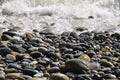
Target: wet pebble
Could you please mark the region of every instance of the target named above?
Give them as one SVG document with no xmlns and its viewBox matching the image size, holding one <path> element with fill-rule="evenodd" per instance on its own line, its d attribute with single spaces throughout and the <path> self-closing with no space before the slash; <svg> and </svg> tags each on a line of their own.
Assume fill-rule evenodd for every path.
<svg viewBox="0 0 120 80">
<path fill-rule="evenodd" d="M 89 70 L 88 63 L 85 61 L 78 59 L 72 59 L 70 60 L 65 63 L 65 67 L 68 71 L 78 73 L 83 73 L 84 70 L 87 71 Z"/>
<path fill-rule="evenodd" d="M 36 70 L 28 69 L 24 69 L 23 72 L 23 74 L 33 76 L 39 72 Z"/>
<path fill-rule="evenodd" d="M 52 67 L 47 71 L 50 73 L 56 73 L 60 71 L 59 67 Z"/>
<path fill-rule="evenodd" d="M 50 78 L 52 80 L 70 80 L 69 77 L 64 74 L 60 73 L 55 73 L 51 75 Z"/>
<path fill-rule="evenodd" d="M 0 80 L 5 80 L 5 72 L 1 71 L 0 72 Z"/>
<path fill-rule="evenodd" d="M 101 59 L 100 62 L 102 66 L 110 67 L 114 67 L 114 65 L 110 62 L 104 59 Z"/>
<path fill-rule="evenodd" d="M 16 57 L 10 54 L 6 55 L 6 61 L 9 62 L 14 62 L 16 59 Z"/>
<path fill-rule="evenodd" d="M 82 54 L 79 58 L 88 62 L 92 61 L 91 60 L 89 56 L 85 54 Z"/>
<path fill-rule="evenodd" d="M 33 52 L 31 52 L 30 55 L 31 57 L 36 58 L 43 57 L 44 56 L 41 52 L 35 51 Z"/>
</svg>

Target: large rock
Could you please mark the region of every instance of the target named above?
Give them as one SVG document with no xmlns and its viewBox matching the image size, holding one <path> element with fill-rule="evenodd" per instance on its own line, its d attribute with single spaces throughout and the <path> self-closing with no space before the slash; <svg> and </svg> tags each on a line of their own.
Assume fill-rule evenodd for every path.
<svg viewBox="0 0 120 80">
<path fill-rule="evenodd" d="M 70 60 L 65 63 L 65 67 L 66 71 L 72 72 L 75 73 L 82 73 L 86 72 L 90 70 L 96 70 L 100 68 L 100 65 L 97 63 L 91 63 L 81 59 L 72 59 Z"/>
<path fill-rule="evenodd" d="M 89 69 L 88 61 L 87 63 L 86 61 L 79 59 L 72 59 L 70 60 L 65 63 L 65 67 L 67 71 L 77 73 L 83 73 L 83 71 L 88 71 Z"/>
</svg>

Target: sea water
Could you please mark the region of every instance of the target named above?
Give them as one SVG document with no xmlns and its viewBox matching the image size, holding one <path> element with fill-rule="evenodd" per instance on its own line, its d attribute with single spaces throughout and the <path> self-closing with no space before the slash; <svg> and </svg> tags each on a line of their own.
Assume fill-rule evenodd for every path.
<svg viewBox="0 0 120 80">
<path fill-rule="evenodd" d="M 101 32 L 105 31 L 116 32 L 120 33 L 120 0 L 0 0 L 0 30 L 4 30 L 11 29 L 15 27 L 19 27 L 21 33 L 33 31 L 31 30 L 36 29 L 39 31 L 46 30 L 59 34 L 66 31 L 75 31 L 77 27 L 78 28 L 84 28 L 86 32 L 87 31 L 94 31 Z M 92 18 L 88 18 L 91 16 L 92 16 Z"/>
</svg>

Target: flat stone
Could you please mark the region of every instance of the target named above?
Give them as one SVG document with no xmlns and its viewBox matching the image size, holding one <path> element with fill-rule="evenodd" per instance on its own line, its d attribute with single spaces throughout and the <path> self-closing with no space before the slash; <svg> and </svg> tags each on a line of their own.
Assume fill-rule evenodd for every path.
<svg viewBox="0 0 120 80">
<path fill-rule="evenodd" d="M 52 67 L 47 71 L 50 73 L 55 73 L 60 71 L 59 67 Z"/>
<path fill-rule="evenodd" d="M 8 73 L 7 75 L 6 73 L 6 78 L 20 78 L 21 77 L 21 73 Z"/>
<path fill-rule="evenodd" d="M 114 67 L 114 65 L 110 62 L 104 59 L 102 59 L 101 58 L 100 63 L 102 66 L 110 67 Z"/>
<path fill-rule="evenodd" d="M 50 78 L 52 80 L 70 80 L 69 77 L 64 74 L 60 73 L 55 73 L 51 75 Z"/>
<path fill-rule="evenodd" d="M 0 67 L 5 67 L 5 65 L 4 64 L 0 64 Z"/>
<path fill-rule="evenodd" d="M 21 65 L 19 65 L 15 63 L 10 63 L 8 66 L 8 68 L 14 68 L 20 70 L 22 69 Z"/>
<path fill-rule="evenodd" d="M 28 69 L 24 69 L 23 72 L 23 74 L 33 76 L 39 72 L 36 70 Z"/>
</svg>

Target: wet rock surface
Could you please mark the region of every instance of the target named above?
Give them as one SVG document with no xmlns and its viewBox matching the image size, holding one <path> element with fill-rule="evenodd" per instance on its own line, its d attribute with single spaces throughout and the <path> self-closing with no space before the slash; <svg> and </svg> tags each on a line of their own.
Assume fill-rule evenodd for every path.
<svg viewBox="0 0 120 80">
<path fill-rule="evenodd" d="M 100 32 L 102 33 L 88 32 L 87 32 L 79 34 L 75 32 L 65 32 L 60 35 L 54 34 L 51 32 L 45 32 L 33 31 L 33 33 L 26 33 L 23 35 L 19 35 L 17 31 L 15 30 L 7 30 L 9 31 L 1 32 L 0 39 L 0 80 L 96 80 L 96 79 L 100 80 L 104 80 L 108 79 L 113 80 L 119 80 L 120 78 L 120 41 L 119 36 L 120 34 L 116 33 L 111 34 L 104 32 L 106 33 Z"/>
</svg>

